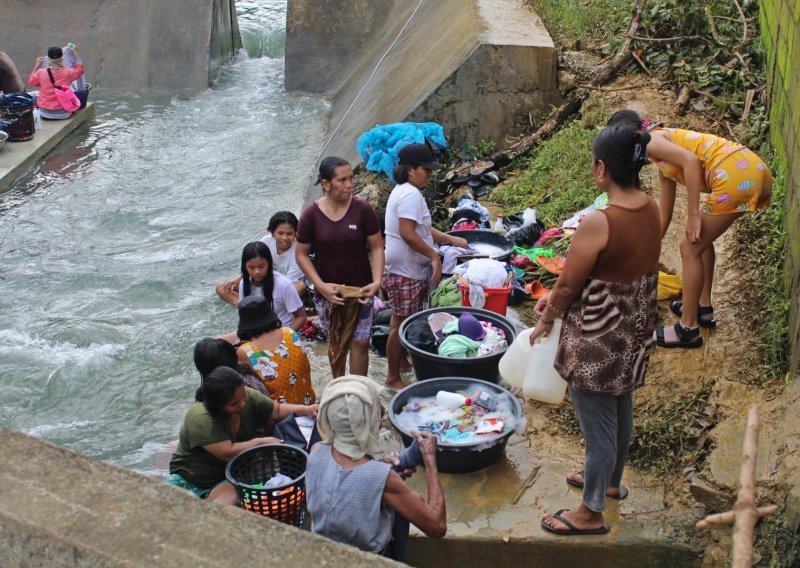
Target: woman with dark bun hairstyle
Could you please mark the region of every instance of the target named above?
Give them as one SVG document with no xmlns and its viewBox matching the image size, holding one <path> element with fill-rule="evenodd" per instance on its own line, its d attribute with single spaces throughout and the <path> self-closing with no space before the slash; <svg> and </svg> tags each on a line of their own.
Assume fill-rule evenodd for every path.
<svg viewBox="0 0 800 568">
<path fill-rule="evenodd" d="M 650 135 L 628 124 L 604 127 L 593 143 L 591 169 L 597 187 L 608 194 L 609 206 L 585 216 L 574 235 L 563 270 L 551 294 L 540 299 L 535 309 L 538 319 L 530 342 L 551 332 L 555 317 L 564 318 L 554 367 L 567 382 L 571 398 L 585 441 L 584 470 L 568 475 L 566 483 L 583 489 L 582 505 L 572 510 L 563 509 L 542 519 L 542 528 L 558 535 L 605 534 L 610 530 L 603 517 L 606 497 L 624 499 L 628 491 L 621 483 L 633 425 L 633 391 L 643 385 L 657 320 L 656 290 L 661 237 L 658 206 L 640 189 L 639 171 L 645 163 Z"/>
<path fill-rule="evenodd" d="M 372 326 L 374 297 L 381 289 L 384 267 L 384 247 L 377 215 L 369 202 L 353 195 L 355 176 L 351 166 L 344 158 L 329 156 L 320 161 L 318 183 L 322 186 L 323 196 L 306 207 L 301 215 L 296 236 L 296 260 L 300 268 L 315 288 L 314 301 L 319 318 L 318 323 L 328 336 L 328 355 L 334 379 L 344 374 L 349 353 L 350 374 L 368 375 L 369 340 Z"/>
<path fill-rule="evenodd" d="M 711 134 L 673 128 L 664 128 L 640 117 L 633 110 L 621 110 L 612 116 L 608 124 L 626 124 L 650 130 L 652 139 L 648 147 L 648 157 L 658 167 L 660 174 L 660 213 L 662 239 L 671 221 L 675 200 L 677 184 L 685 185 L 687 192 L 687 219 L 685 235 L 680 245 L 683 285 L 683 299 L 670 303 L 670 309 L 681 318 L 672 326 L 658 328 L 656 332 L 657 345 L 669 348 L 699 348 L 704 344 L 698 327 L 714 328 L 716 324 L 711 298 L 715 258 L 714 241 L 726 231 L 743 213 L 767 207 L 771 199 L 773 181 L 770 171 L 761 158 L 743 145 Z M 708 194 L 702 203 L 700 198 L 701 194 Z"/>
</svg>

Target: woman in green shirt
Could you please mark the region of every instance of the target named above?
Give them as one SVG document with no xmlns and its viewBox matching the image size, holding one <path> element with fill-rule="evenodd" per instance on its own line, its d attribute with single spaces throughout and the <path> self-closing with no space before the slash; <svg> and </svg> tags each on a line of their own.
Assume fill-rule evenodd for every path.
<svg viewBox="0 0 800 568">
<path fill-rule="evenodd" d="M 188 409 L 181 428 L 178 446 L 170 462 L 170 474 L 167 483 L 189 490 L 200 497 L 233 505 L 238 505 L 238 499 L 234 487 L 225 480 L 225 469 L 227 462 L 244 450 L 261 445 L 279 443 L 283 441 L 266 435 L 272 430 L 272 424 L 292 414 L 315 417 L 318 410 L 318 405 L 301 405 L 277 403 L 258 392 L 245 386 L 243 378 L 235 370 L 225 367 L 219 367 L 206 376 L 196 394 L 196 402 Z"/>
</svg>

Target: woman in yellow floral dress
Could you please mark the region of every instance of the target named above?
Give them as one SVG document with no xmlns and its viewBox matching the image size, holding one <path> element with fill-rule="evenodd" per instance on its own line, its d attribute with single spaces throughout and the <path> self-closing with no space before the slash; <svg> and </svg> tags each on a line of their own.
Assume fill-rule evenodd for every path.
<svg viewBox="0 0 800 568">
<path fill-rule="evenodd" d="M 313 404 L 316 400 L 316 395 L 311 382 L 310 363 L 300 344 L 298 335 L 292 330 L 283 326 L 265 298 L 250 296 L 242 300 L 238 305 L 239 317 L 238 335 L 244 341 L 237 350 L 238 360 L 252 366 L 268 390 L 270 398 L 279 403 L 300 404 Z"/>
<path fill-rule="evenodd" d="M 648 158 L 659 168 L 661 189 L 660 206 L 662 239 L 671 221 L 677 185 L 681 184 L 687 188 L 687 222 L 684 237 L 680 245 L 682 264 L 683 292 L 682 301 L 671 302 L 670 309 L 681 318 L 672 326 L 656 328 L 656 343 L 662 347 L 698 348 L 704 342 L 699 332 L 699 325 L 710 329 L 716 326 L 711 298 L 715 258 L 714 243 L 743 213 L 767 207 L 771 199 L 773 180 L 769 169 L 760 157 L 743 145 L 711 134 L 673 128 L 665 128 L 642 119 L 632 110 L 621 110 L 611 117 L 609 124 L 626 122 L 650 131 L 651 140 L 647 148 Z M 705 201 L 701 204 L 701 194 L 707 194 Z"/>
</svg>

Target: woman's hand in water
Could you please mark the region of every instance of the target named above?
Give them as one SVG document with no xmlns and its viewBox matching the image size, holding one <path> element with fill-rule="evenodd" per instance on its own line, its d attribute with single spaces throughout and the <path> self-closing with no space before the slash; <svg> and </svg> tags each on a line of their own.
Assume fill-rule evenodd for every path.
<svg viewBox="0 0 800 568">
<path fill-rule="evenodd" d="M 374 282 L 370 284 L 361 288 L 362 297 L 358 301 L 363 304 L 367 304 L 378 292 L 382 284 Z"/>
<path fill-rule="evenodd" d="M 450 242 L 451 246 L 462 248 L 469 248 L 469 244 L 467 240 L 461 237 L 451 236 Z"/>
<path fill-rule="evenodd" d="M 345 302 L 343 298 L 338 294 L 338 285 L 329 283 L 322 283 L 321 285 L 316 287 L 316 290 L 322 294 L 328 302 L 332 304 L 343 305 Z"/>
<path fill-rule="evenodd" d="M 282 444 L 284 440 L 274 437 L 260 437 L 252 439 L 253 447 L 262 445 L 273 444 Z"/>
</svg>

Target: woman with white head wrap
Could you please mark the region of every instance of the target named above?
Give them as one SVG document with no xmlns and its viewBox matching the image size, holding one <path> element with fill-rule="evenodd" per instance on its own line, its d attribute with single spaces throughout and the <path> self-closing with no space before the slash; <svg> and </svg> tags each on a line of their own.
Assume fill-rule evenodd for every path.
<svg viewBox="0 0 800 568">
<path fill-rule="evenodd" d="M 390 462 L 372 459 L 371 454 L 380 451 L 379 432 L 383 408 L 379 399 L 380 387 L 368 378 L 355 375 L 347 375 L 330 382 L 322 396 L 317 425 L 324 442 L 315 446 L 310 455 L 306 475 L 308 508 L 313 518 L 312 531 L 342 543 L 349 544 L 369 552 L 384 553 L 390 548 L 395 514 L 414 524 L 429 536 L 439 538 L 446 534 L 446 510 L 436 464 L 436 438 L 415 433 L 425 465 L 428 489 L 428 500 L 408 487 L 399 473 L 393 470 Z M 392 549 L 391 554 L 396 560 L 403 550 Z"/>
</svg>

